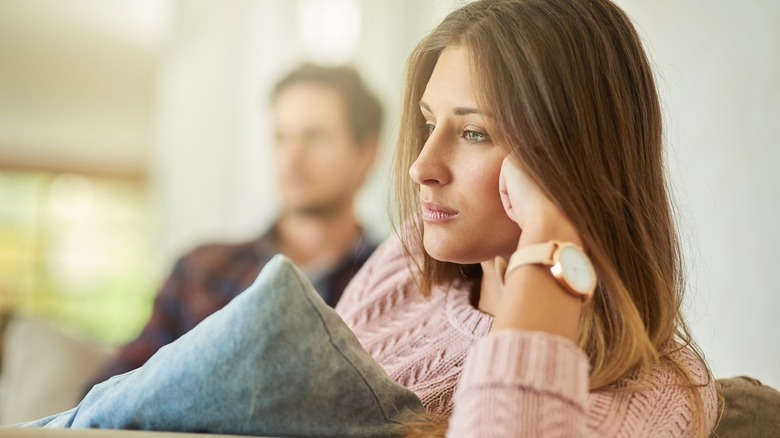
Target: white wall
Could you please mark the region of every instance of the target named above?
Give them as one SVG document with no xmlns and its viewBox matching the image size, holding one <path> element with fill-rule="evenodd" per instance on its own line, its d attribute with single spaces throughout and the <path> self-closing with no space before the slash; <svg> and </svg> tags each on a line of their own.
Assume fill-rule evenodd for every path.
<svg viewBox="0 0 780 438">
<path fill-rule="evenodd" d="M 165 264 L 193 246 L 208 241 L 243 237 L 250 232 L 258 232 L 270 219 L 277 200 L 271 183 L 269 162 L 262 157 L 270 150 L 265 135 L 270 128 L 265 99 L 270 78 L 275 76 L 290 63 L 292 55 L 284 43 L 291 39 L 294 2 L 248 2 L 179 1 L 177 5 L 170 41 L 163 53 L 156 95 L 155 125 L 156 129 L 150 172 L 156 200 L 161 258 Z"/>
<path fill-rule="evenodd" d="M 698 340 L 708 358 L 716 376 L 752 375 L 775 387 L 780 387 L 780 290 L 779 279 L 780 217 L 780 78 L 780 2 L 772 0 L 731 1 L 619 0 L 618 2 L 635 21 L 653 58 L 664 105 L 668 145 L 668 163 L 676 191 L 689 274 L 688 316 Z"/>
</svg>

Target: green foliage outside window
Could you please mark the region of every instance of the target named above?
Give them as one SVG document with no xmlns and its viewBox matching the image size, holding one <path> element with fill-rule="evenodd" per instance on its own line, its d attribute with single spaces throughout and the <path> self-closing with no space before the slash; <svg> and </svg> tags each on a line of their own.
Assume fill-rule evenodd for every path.
<svg viewBox="0 0 780 438">
<path fill-rule="evenodd" d="M 119 344 L 135 336 L 148 318 L 159 275 L 154 268 L 148 195 L 144 185 L 137 181 L 76 175 L 33 172 L 0 171 L 0 310 L 39 316 L 108 344 Z"/>
</svg>

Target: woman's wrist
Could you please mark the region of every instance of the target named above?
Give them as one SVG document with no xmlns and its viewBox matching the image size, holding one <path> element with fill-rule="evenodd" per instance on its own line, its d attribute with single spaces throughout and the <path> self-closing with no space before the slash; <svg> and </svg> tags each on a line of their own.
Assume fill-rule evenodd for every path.
<svg viewBox="0 0 780 438">
<path fill-rule="evenodd" d="M 526 265 L 516 269 L 506 276 L 500 305 L 495 316 L 493 330 L 508 328 L 551 333 L 569 338 L 572 342 L 577 342 L 579 322 L 582 305 L 582 301 L 565 292 L 551 274 L 548 267 L 540 265 Z M 569 242 L 582 246 L 583 243 L 574 225 L 557 208 L 540 215 L 538 209 L 536 215 L 525 222 L 518 243 L 518 248 L 554 240 Z"/>
<path fill-rule="evenodd" d="M 539 331 L 566 337 L 576 343 L 579 335 L 579 321 L 582 309 L 582 301 L 564 291 L 554 278 L 547 267 L 539 265 L 525 265 L 514 270 L 507 276 L 492 328 L 493 331 L 509 328 L 530 331 Z"/>
<path fill-rule="evenodd" d="M 527 223 L 523 225 L 518 244 L 518 248 L 534 244 L 546 242 L 552 240 L 556 240 L 573 243 L 582 247 L 583 242 L 576 228 L 562 212 L 557 207 L 548 209 L 544 214 L 538 214 L 533 217 L 528 219 Z"/>
</svg>

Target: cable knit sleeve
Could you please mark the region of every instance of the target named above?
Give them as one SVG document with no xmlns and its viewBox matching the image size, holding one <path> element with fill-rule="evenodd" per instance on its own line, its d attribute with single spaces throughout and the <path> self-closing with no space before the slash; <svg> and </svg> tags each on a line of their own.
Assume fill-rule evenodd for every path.
<svg viewBox="0 0 780 438">
<path fill-rule="evenodd" d="M 567 339 L 545 333 L 505 330 L 489 334 L 474 345 L 467 359 L 454 401 L 455 408 L 450 421 L 448 437 L 554 437 L 623 436 L 627 437 L 662 436 L 693 436 L 690 405 L 684 390 L 673 383 L 671 371 L 656 368 L 649 373 L 647 385 L 641 391 L 627 392 L 588 392 L 588 361 L 583 352 Z M 703 392 L 708 417 L 705 422 L 709 428 L 714 420 L 714 384 L 711 378 L 710 383 Z M 697 375 L 704 367 L 691 370 Z"/>
</svg>

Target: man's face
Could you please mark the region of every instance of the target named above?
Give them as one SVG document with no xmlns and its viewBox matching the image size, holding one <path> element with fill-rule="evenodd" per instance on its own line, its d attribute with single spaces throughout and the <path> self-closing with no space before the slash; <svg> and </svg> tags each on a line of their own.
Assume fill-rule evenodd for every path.
<svg viewBox="0 0 780 438">
<path fill-rule="evenodd" d="M 296 214 L 313 215 L 327 215 L 349 206 L 371 165 L 372 146 L 359 147 L 351 133 L 343 97 L 333 88 L 321 84 L 294 84 L 281 91 L 273 105 L 276 141 L 275 168 L 285 210 Z"/>
</svg>

